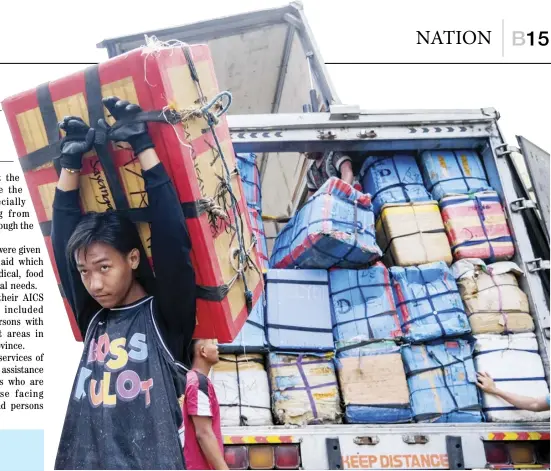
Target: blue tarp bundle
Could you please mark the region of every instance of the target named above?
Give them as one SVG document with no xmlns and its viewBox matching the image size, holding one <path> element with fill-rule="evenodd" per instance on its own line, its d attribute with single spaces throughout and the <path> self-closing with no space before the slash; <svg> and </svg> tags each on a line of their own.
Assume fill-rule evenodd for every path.
<svg viewBox="0 0 551 471">
<path fill-rule="evenodd" d="M 266 320 L 266 338 L 268 345 L 281 351 L 294 351 L 315 352 L 330 351 L 334 349 L 329 298 L 328 279 L 328 273 L 324 270 L 293 270 L 271 269 L 266 273 L 267 297 Z"/>
<path fill-rule="evenodd" d="M 409 401 L 409 395 L 400 348 L 393 341 L 363 342 L 358 343 L 358 339 L 352 339 L 348 342 L 338 342 L 338 357 L 335 361 L 339 374 L 342 394 L 345 406 L 345 420 L 349 423 L 403 423 L 412 421 L 412 412 Z"/>
<path fill-rule="evenodd" d="M 479 422 L 483 420 L 481 410 L 480 399 L 476 384 L 476 374 L 472 358 L 472 347 L 467 341 L 462 340 L 431 342 L 425 345 L 407 345 L 401 348 L 410 392 L 410 398 L 415 420 L 419 422 Z"/>
<path fill-rule="evenodd" d="M 267 351 L 267 345 L 265 335 L 264 294 L 254 306 L 245 323 L 241 330 L 233 342 L 225 344 L 219 344 L 219 350 L 223 353 L 251 353 Z"/>
<path fill-rule="evenodd" d="M 259 211 L 262 211 L 261 197 L 260 175 L 256 163 L 256 155 L 253 153 L 242 154 L 236 154 L 237 166 L 243 186 L 245 200 L 249 206 Z"/>
<path fill-rule="evenodd" d="M 466 194 L 491 189 L 486 177 L 483 165 L 479 156 L 475 151 L 467 150 L 458 150 L 456 151 L 424 151 L 421 155 L 420 161 L 422 172 L 428 191 L 432 193 L 432 198 L 438 201 L 447 194 Z"/>
<path fill-rule="evenodd" d="M 360 176 L 364 193 L 369 193 L 372 197 L 375 214 L 378 216 L 383 205 L 389 203 L 402 203 L 420 201 L 429 201 L 431 198 L 424 185 L 421 173 L 414 156 L 405 154 L 397 154 L 390 157 L 379 157 L 371 156 L 367 157 L 360 172 Z"/>
<path fill-rule="evenodd" d="M 368 339 L 390 339 L 403 336 L 392 292 L 389 273 L 386 267 L 378 261 L 377 264 L 367 269 L 359 270 L 336 269 L 329 272 L 330 282 L 330 291 L 332 311 L 333 333 L 335 341 L 344 341 L 360 335 Z"/>
<path fill-rule="evenodd" d="M 274 268 L 319 268 L 326 269 L 334 266 L 344 268 L 359 268 L 380 257 L 382 253 L 375 240 L 374 217 L 370 198 L 336 177 L 332 177 L 316 192 L 287 224 L 276 239 L 270 260 L 270 266 Z"/>
<path fill-rule="evenodd" d="M 471 332 L 470 325 L 454 278 L 445 262 L 441 261 L 423 265 L 408 267 L 392 267 L 390 270 L 396 304 L 404 336 L 407 341 L 417 343 L 441 338 L 458 336 Z"/>
</svg>

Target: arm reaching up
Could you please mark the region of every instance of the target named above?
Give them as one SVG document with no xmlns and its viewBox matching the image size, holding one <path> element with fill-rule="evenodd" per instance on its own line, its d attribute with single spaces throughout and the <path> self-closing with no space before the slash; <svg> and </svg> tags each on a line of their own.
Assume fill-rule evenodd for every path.
<svg viewBox="0 0 551 471">
<path fill-rule="evenodd" d="M 54 254 L 63 290 L 75 315 L 82 336 L 84 337 L 91 318 L 101 307 L 88 293 L 81 279 L 80 273 L 67 258 L 66 249 L 69 240 L 82 217 L 79 201 L 80 171 L 82 167 L 82 156 L 93 148 L 95 130 L 87 125 L 80 117 L 70 116 L 65 118 L 58 126 L 67 133 L 61 142 L 61 154 L 59 158 L 61 169 L 53 204 L 52 227 L 51 235 Z"/>
<path fill-rule="evenodd" d="M 182 208 L 175 189 L 154 148 L 154 144 L 149 134 L 147 123 L 132 121 L 132 117 L 143 110 L 137 105 L 113 96 L 103 100 L 105 106 L 116 120 L 123 120 L 120 125 L 115 124 L 112 128 L 102 120 L 97 124 L 105 131 L 110 140 L 128 142 L 131 146 L 140 163 L 148 197 L 149 215 L 151 226 L 151 246 L 156 282 L 156 299 L 159 309 L 156 315 L 161 327 L 166 342 L 175 358 L 189 366 L 188 347 L 191 342 L 196 323 L 196 288 L 195 275 L 191 260 L 191 242 Z"/>
</svg>

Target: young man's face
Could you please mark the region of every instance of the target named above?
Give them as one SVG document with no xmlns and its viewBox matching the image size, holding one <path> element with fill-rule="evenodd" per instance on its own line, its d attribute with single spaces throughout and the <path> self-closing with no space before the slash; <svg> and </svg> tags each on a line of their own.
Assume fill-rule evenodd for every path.
<svg viewBox="0 0 551 471">
<path fill-rule="evenodd" d="M 218 347 L 216 339 L 203 339 L 199 345 L 200 353 L 205 360 L 208 364 L 213 365 L 219 362 L 219 356 Z"/>
<path fill-rule="evenodd" d="M 93 243 L 86 250 L 80 249 L 75 255 L 76 263 L 83 283 L 88 292 L 103 308 L 111 308 L 122 304 L 134 280 L 133 270 L 137 268 L 139 263 L 139 252 L 136 248 L 126 256 L 109 245 L 102 243 Z"/>
</svg>

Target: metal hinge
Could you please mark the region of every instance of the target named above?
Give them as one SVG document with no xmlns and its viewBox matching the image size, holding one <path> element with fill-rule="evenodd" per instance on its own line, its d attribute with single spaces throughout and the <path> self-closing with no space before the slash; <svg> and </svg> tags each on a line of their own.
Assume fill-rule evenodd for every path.
<svg viewBox="0 0 551 471">
<path fill-rule="evenodd" d="M 510 209 L 514 212 L 519 212 L 523 210 L 530 209 L 538 209 L 538 208 L 537 204 L 533 201 L 529 199 L 522 198 L 518 198 L 520 199 L 515 200 L 510 203 Z"/>
<path fill-rule="evenodd" d="M 373 138 L 377 137 L 377 133 L 373 130 L 367 131 L 369 130 L 361 130 L 357 135 L 359 138 L 364 139 L 369 138 Z"/>
<path fill-rule="evenodd" d="M 410 435 L 404 435 L 402 436 L 402 440 L 407 444 L 425 444 L 429 442 L 429 438 L 428 435 L 423 435 L 414 434 Z"/>
<path fill-rule="evenodd" d="M 354 444 L 361 446 L 362 445 L 366 445 L 373 446 L 378 445 L 380 441 L 379 437 L 375 435 L 376 436 L 359 436 L 354 438 L 353 440 Z"/>
<path fill-rule="evenodd" d="M 512 152 L 521 153 L 521 151 L 518 147 L 507 145 L 509 144 L 503 144 L 494 148 L 495 153 L 497 157 L 503 157 L 503 156 L 511 154 Z"/>
<path fill-rule="evenodd" d="M 551 268 L 551 264 L 549 260 L 543 260 L 540 258 L 538 258 L 533 260 L 525 262 L 525 264 L 529 272 L 531 272 L 531 273 L 543 270 L 548 270 Z"/>
<path fill-rule="evenodd" d="M 332 131 L 320 131 L 322 130 L 318 131 L 318 138 L 322 140 L 332 140 L 336 138 L 336 133 Z"/>
</svg>

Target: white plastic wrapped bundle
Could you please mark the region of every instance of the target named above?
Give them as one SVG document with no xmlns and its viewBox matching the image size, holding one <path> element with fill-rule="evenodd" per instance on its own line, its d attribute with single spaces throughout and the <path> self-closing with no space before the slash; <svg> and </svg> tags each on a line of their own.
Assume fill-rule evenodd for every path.
<svg viewBox="0 0 551 471">
<path fill-rule="evenodd" d="M 221 420 L 221 426 L 240 426 L 244 425 L 253 426 L 272 425 L 273 421 L 271 413 L 269 385 L 267 373 L 264 367 L 263 356 L 259 354 L 250 354 L 246 355 L 220 355 L 220 362 L 213 367 L 210 377 L 213 383 L 220 406 Z"/>
<path fill-rule="evenodd" d="M 489 334 L 476 336 L 475 353 L 475 366 L 478 372 L 486 372 L 490 374 L 500 389 L 514 393 L 536 397 L 544 396 L 550 393 L 545 377 L 544 369 L 539 352 L 536 338 L 533 333 L 523 333 L 508 335 L 493 335 Z M 507 402 L 495 395 L 483 393 L 483 409 L 488 421 L 497 422 L 524 422 L 549 421 L 549 412 L 534 412 L 517 409 Z"/>
</svg>

